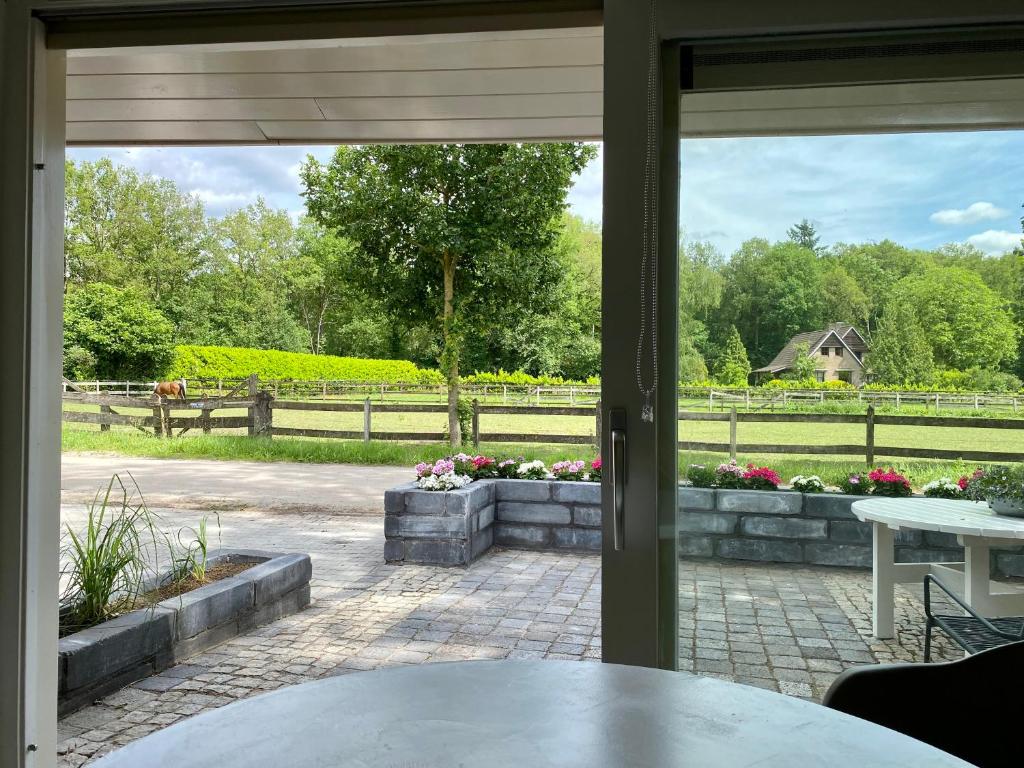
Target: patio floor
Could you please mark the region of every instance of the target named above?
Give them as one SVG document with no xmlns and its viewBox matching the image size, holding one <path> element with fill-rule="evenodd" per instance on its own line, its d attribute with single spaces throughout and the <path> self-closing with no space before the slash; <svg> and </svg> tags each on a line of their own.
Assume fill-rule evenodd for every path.
<svg viewBox="0 0 1024 768">
<path fill-rule="evenodd" d="M 318 512 L 305 508 L 222 512 L 221 533 L 223 545 L 311 553 L 314 567 L 313 602 L 308 610 L 229 641 L 156 676 L 141 681 L 60 720 L 58 758 L 62 766 L 80 766 L 103 753 L 181 719 L 248 696 L 326 676 L 393 665 L 484 658 L 556 658 L 588 661 L 600 659 L 600 560 L 599 556 L 494 550 L 467 570 L 382 563 L 383 523 L 379 508 L 350 513 Z M 900 588 L 897 594 L 898 640 L 878 641 L 870 636 L 870 575 L 864 571 L 790 566 L 695 561 L 680 563 L 680 668 L 819 700 L 837 672 L 851 664 L 921 659 L 922 615 L 919 598 Z M 158 511 L 170 525 L 194 525 L 202 511 L 164 508 Z M 61 518 L 73 524 L 84 516 L 81 506 L 65 505 Z M 940 640 L 936 656 L 954 658 L 957 654 Z"/>
</svg>

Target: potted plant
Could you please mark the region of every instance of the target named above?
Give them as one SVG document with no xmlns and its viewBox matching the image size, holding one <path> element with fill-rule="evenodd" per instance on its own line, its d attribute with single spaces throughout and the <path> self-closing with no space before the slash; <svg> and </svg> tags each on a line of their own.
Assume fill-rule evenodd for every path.
<svg viewBox="0 0 1024 768">
<path fill-rule="evenodd" d="M 1014 466 L 997 466 L 989 470 L 976 472 L 967 485 L 967 496 L 977 501 L 985 501 L 996 514 L 1018 517 L 1024 517 L 1024 464 Z"/>
</svg>

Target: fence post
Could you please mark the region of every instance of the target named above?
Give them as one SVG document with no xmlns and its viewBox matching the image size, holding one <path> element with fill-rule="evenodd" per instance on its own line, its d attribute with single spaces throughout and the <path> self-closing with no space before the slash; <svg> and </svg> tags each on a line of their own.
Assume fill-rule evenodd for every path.
<svg viewBox="0 0 1024 768">
<path fill-rule="evenodd" d="M 737 456 L 737 410 L 735 406 L 731 408 L 730 415 L 730 459 L 735 460 Z"/>
<path fill-rule="evenodd" d="M 258 394 L 259 380 L 257 374 L 250 374 L 247 380 L 248 396 L 255 400 Z M 248 408 L 248 436 L 252 437 L 256 435 L 256 407 L 255 403 Z"/>
<path fill-rule="evenodd" d="M 472 443 L 474 448 L 478 448 L 480 440 L 479 409 L 479 401 L 475 397 L 472 401 L 472 419 L 471 423 L 472 435 Z"/>
<path fill-rule="evenodd" d="M 211 422 L 212 409 L 208 408 L 203 408 L 201 411 L 200 422 L 201 420 L 202 431 L 204 435 L 210 435 L 212 427 Z"/>
<path fill-rule="evenodd" d="M 875 413 L 873 405 L 869 405 L 867 409 L 866 420 L 866 462 L 868 466 L 873 466 L 875 461 Z"/>
<path fill-rule="evenodd" d="M 595 448 L 600 455 L 602 443 L 602 406 L 601 399 L 598 399 L 596 403 L 595 416 Z"/>
<path fill-rule="evenodd" d="M 708 412 L 713 412 L 713 398 L 714 394 L 713 390 L 709 390 L 708 407 Z"/>
<path fill-rule="evenodd" d="M 745 391 L 745 406 L 746 410 L 749 410 L 751 405 L 750 396 L 750 391 L 748 387 Z"/>
<path fill-rule="evenodd" d="M 502 385 L 502 399 L 503 405 L 508 405 L 508 398 L 507 385 Z"/>
<path fill-rule="evenodd" d="M 169 402 L 165 402 L 162 408 L 162 413 L 163 429 L 166 437 L 173 437 L 173 430 L 171 424 L 171 408 Z"/>
<path fill-rule="evenodd" d="M 161 438 L 163 435 L 163 411 L 161 404 L 162 396 L 158 395 L 156 403 L 153 407 L 153 422 L 154 434 L 157 438 Z"/>
<path fill-rule="evenodd" d="M 364 419 L 363 428 L 363 439 L 364 443 L 369 443 L 371 438 L 372 416 L 372 411 L 371 398 L 367 397 L 364 401 L 363 414 Z"/>
<path fill-rule="evenodd" d="M 100 414 L 110 414 L 112 411 L 110 405 L 100 405 Z M 110 432 L 110 423 L 105 422 L 101 422 L 100 427 L 100 432 Z"/>
<path fill-rule="evenodd" d="M 898 410 L 901 406 L 901 394 L 898 390 L 895 394 L 895 406 Z"/>
<path fill-rule="evenodd" d="M 935 399 L 935 412 L 937 416 L 939 414 L 940 406 L 940 395 L 936 392 Z"/>
<path fill-rule="evenodd" d="M 979 408 L 979 397 L 976 393 L 974 396 L 974 410 L 978 410 Z"/>
</svg>

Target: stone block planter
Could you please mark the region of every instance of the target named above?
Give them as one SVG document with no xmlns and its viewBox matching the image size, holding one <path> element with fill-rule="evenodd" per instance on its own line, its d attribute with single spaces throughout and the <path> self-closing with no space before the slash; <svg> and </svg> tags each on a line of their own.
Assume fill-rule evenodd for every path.
<svg viewBox="0 0 1024 768">
<path fill-rule="evenodd" d="M 388 491 L 385 498 L 385 557 L 388 561 L 467 566 L 492 545 L 527 549 L 601 552 L 601 484 L 550 480 L 535 481 L 498 479 L 477 481 L 463 489 L 444 493 L 417 490 L 412 483 Z M 679 487 L 678 494 L 679 555 L 683 558 L 707 558 L 863 568 L 871 568 L 871 525 L 857 520 L 851 510 L 852 503 L 866 497 L 835 494 L 803 494 L 791 491 L 756 491 Z M 899 562 L 962 561 L 964 551 L 950 534 L 906 530 L 896 533 L 896 557 Z M 1024 577 L 1024 548 L 993 551 L 992 575 Z"/>
<path fill-rule="evenodd" d="M 489 479 L 477 481 L 464 488 L 446 492 L 422 491 L 412 483 L 389 490 L 385 495 L 385 559 L 389 562 L 421 563 L 451 566 L 467 566 L 493 545 L 531 549 L 550 549 L 600 552 L 601 490 L 599 483 L 562 481 Z"/>
<path fill-rule="evenodd" d="M 254 628 L 299 611 L 309 605 L 312 565 L 307 554 L 278 554 L 249 550 L 223 550 L 210 555 L 209 564 L 250 563 L 255 565 L 240 573 L 59 639 L 58 655 L 59 713 L 64 715 L 131 683 L 159 672 L 187 657 Z"/>
</svg>

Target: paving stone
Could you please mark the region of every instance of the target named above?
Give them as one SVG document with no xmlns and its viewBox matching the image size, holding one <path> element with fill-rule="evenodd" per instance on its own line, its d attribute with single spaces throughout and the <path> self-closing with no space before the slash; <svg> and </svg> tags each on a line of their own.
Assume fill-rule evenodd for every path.
<svg viewBox="0 0 1024 768">
<path fill-rule="evenodd" d="M 275 549 L 282 552 L 311 552 L 313 563 L 312 606 L 304 611 L 259 628 L 191 658 L 136 687 L 127 688 L 61 720 L 61 767 L 77 766 L 159 727 L 261 692 L 322 677 L 409 663 L 429 663 L 476 658 L 563 658 L 581 661 L 600 661 L 600 554 L 509 549 L 497 545 L 467 570 L 408 563 L 399 567 L 383 562 L 384 521 L 378 497 L 363 514 L 246 512 L 223 512 L 225 546 Z M 919 594 L 899 586 L 896 591 L 897 638 L 880 641 L 870 636 L 870 571 L 737 560 L 683 559 L 679 564 L 681 669 L 819 700 L 836 674 L 852 665 L 892 660 L 920 661 L 923 623 Z M 170 525 L 194 524 L 195 510 L 158 510 Z M 935 646 L 936 659 L 954 659 L 961 655 L 939 634 Z M 495 532 L 506 529 L 551 531 L 547 527 L 494 522 Z M 711 536 L 684 536 L 681 541 L 702 543 L 710 544 Z M 764 540 L 766 544 L 793 544 L 784 540 Z"/>
</svg>

